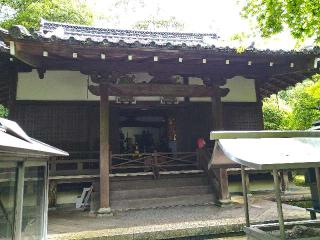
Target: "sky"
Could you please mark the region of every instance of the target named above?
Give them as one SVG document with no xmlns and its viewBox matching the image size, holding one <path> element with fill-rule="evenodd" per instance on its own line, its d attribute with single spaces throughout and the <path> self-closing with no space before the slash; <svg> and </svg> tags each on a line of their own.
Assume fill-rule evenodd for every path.
<svg viewBox="0 0 320 240">
<path fill-rule="evenodd" d="M 133 25 L 138 21 L 147 19 L 153 17 L 159 19 L 169 18 L 174 16 L 178 21 L 184 24 L 183 32 L 198 32 L 215 33 L 223 39 L 226 45 L 236 46 L 241 43 L 228 41 L 234 34 L 243 32 L 250 33 L 256 32 L 253 21 L 241 18 L 240 12 L 245 0 L 154 0 L 92 0 L 87 1 L 97 15 L 102 17 L 95 21 L 95 25 L 103 27 L 126 29 L 132 29 Z M 280 49 L 289 50 L 295 48 L 295 42 L 287 31 L 266 40 L 258 36 L 252 37 L 240 44 L 248 46 L 254 42 L 256 48 L 265 49 Z"/>
</svg>

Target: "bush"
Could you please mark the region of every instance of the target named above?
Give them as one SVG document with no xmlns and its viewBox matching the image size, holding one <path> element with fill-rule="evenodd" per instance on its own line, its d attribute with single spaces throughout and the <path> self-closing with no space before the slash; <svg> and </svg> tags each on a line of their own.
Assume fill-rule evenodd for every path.
<svg viewBox="0 0 320 240">
<path fill-rule="evenodd" d="M 291 112 L 287 110 L 282 106 L 283 104 L 280 105 L 278 100 L 276 96 L 274 95 L 273 95 L 269 98 L 264 99 L 263 104 L 263 110 L 264 128 L 268 130 L 283 130 L 288 129 L 289 125 L 290 118 Z"/>
<path fill-rule="evenodd" d="M 0 117 L 7 117 L 9 113 L 9 110 L 7 108 L 0 104 Z"/>
<path fill-rule="evenodd" d="M 293 181 L 296 186 L 307 186 L 306 182 L 305 181 L 305 176 L 303 175 L 297 175 L 293 177 Z"/>
</svg>

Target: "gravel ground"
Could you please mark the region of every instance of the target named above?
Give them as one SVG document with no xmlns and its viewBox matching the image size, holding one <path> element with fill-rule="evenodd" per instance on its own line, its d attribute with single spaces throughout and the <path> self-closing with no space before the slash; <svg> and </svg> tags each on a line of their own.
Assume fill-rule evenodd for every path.
<svg viewBox="0 0 320 240">
<path fill-rule="evenodd" d="M 50 239 L 68 239 L 67 236 L 81 234 L 81 232 L 85 235 L 92 234 L 92 236 L 119 234 L 138 234 L 148 232 L 158 232 L 178 230 L 183 231 L 187 229 L 189 231 L 199 229 L 205 229 L 209 234 L 214 233 L 215 226 L 221 232 L 221 226 L 239 226 L 244 223 L 244 214 L 242 201 L 242 197 L 233 197 L 234 204 L 228 207 L 206 206 L 170 207 L 170 208 L 117 212 L 112 217 L 98 217 L 90 216 L 88 212 L 69 210 L 58 210 L 49 212 L 48 234 Z M 250 214 L 252 222 L 272 221 L 277 219 L 277 209 L 275 203 L 258 197 L 250 197 Z M 285 219 L 294 219 L 309 218 L 308 214 L 304 209 L 297 207 L 283 204 Z M 226 238 L 231 240 L 242 239 L 237 237 L 235 238 Z M 69 238 L 72 239 L 84 239 L 82 238 Z M 222 231 L 227 231 L 227 228 Z"/>
</svg>

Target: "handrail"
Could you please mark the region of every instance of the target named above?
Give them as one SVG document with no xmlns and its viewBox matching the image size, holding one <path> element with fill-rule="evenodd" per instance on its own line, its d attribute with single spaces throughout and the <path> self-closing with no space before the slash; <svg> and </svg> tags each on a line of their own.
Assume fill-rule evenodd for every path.
<svg viewBox="0 0 320 240">
<path fill-rule="evenodd" d="M 197 165 L 197 156 L 196 152 L 178 152 L 174 153 L 168 152 L 152 152 L 154 153 L 126 154 L 114 154 L 110 153 L 110 172 L 114 173 L 126 171 L 129 172 L 146 172 L 155 171 L 156 167 L 162 170 L 176 170 L 180 168 L 183 169 L 194 169 Z M 99 173 L 99 159 L 91 158 L 72 158 L 71 154 L 71 157 L 55 158 L 50 161 L 50 176 L 76 175 L 91 174 L 95 174 Z M 84 152 L 72 152 L 70 153 L 76 155 L 84 153 L 99 153 L 95 151 L 86 151 Z"/>
</svg>

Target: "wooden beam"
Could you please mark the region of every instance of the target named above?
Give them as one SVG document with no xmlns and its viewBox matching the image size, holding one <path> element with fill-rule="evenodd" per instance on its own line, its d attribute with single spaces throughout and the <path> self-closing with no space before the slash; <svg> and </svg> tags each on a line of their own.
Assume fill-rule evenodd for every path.
<svg viewBox="0 0 320 240">
<path fill-rule="evenodd" d="M 270 83 L 264 83 L 262 86 L 262 88 L 269 91 L 270 92 L 275 93 L 281 90 L 281 89 L 280 87 L 273 84 L 272 86 Z"/>
<path fill-rule="evenodd" d="M 287 67 L 287 64 L 279 64 L 271 68 L 264 64 L 260 64 L 253 67 L 249 66 L 245 63 L 236 63 L 227 65 L 224 63 L 217 63 L 213 64 L 208 62 L 207 64 L 183 63 L 169 63 L 158 61 L 160 62 L 147 62 L 141 63 L 133 61 L 128 62 L 118 61 L 112 61 L 104 62 L 92 60 L 80 61 L 76 61 L 63 59 L 57 60 L 44 59 L 44 64 L 47 68 L 53 70 L 58 69 L 79 70 L 83 72 L 102 72 L 107 70 L 110 71 L 115 71 L 123 73 L 142 72 L 157 72 L 166 73 L 174 75 L 203 76 L 211 76 L 218 73 L 225 76 L 226 78 L 230 78 L 239 75 L 250 78 L 254 78 L 263 74 L 268 73 L 269 75 L 282 74 L 294 72 L 297 70 L 306 70 L 310 66 L 306 63 L 298 65 L 294 68 Z"/>
<path fill-rule="evenodd" d="M 38 56 L 37 53 L 31 54 L 25 51 L 23 46 L 22 46 L 17 42 L 15 42 L 14 45 L 15 46 L 14 57 L 18 59 L 22 62 L 25 63 L 30 66 L 36 68 L 42 67 L 41 57 Z"/>
<path fill-rule="evenodd" d="M 272 79 L 270 83 L 272 83 L 279 86 L 283 89 L 287 88 L 287 87 L 296 85 L 299 81 L 294 81 L 287 79 Z"/>
<path fill-rule="evenodd" d="M 268 89 L 264 87 L 260 88 L 261 95 L 264 97 L 270 96 L 271 94 L 276 93 L 272 90 Z"/>
<path fill-rule="evenodd" d="M 110 159 L 109 152 L 109 109 L 108 90 L 106 86 L 102 86 L 103 89 L 102 94 L 100 97 L 100 206 L 99 213 L 103 213 L 110 212 L 110 206 L 109 195 L 110 191 L 109 182 L 109 163 Z"/>
<path fill-rule="evenodd" d="M 27 54 L 23 52 L 16 50 L 15 54 L 14 56 L 21 61 L 34 68 L 42 68 L 43 65 L 40 59 L 37 57 L 30 55 Z"/>
<path fill-rule="evenodd" d="M 284 75 L 282 76 L 277 76 L 272 78 L 271 81 L 274 80 L 278 82 L 284 82 L 290 84 L 295 84 L 300 81 L 304 79 L 298 78 L 294 78 L 290 75 Z"/>
<path fill-rule="evenodd" d="M 256 52 L 246 52 L 239 54 L 236 50 L 218 51 L 214 49 L 182 49 L 154 47 L 130 46 L 112 46 L 112 44 L 107 45 L 83 44 L 78 41 L 73 42 L 69 40 L 65 41 L 57 40 L 59 41 L 35 41 L 7 38 L 6 41 L 13 41 L 23 49 L 31 53 L 35 53 L 40 52 L 41 56 L 43 50 L 47 50 L 50 57 L 50 52 L 60 56 L 69 56 L 74 51 L 81 53 L 81 55 L 88 57 L 99 57 L 101 53 L 108 51 L 106 58 L 111 56 L 118 57 L 124 57 L 128 55 L 150 57 L 153 61 L 153 56 L 158 56 L 161 62 L 161 59 L 183 57 L 184 59 L 191 58 L 196 58 L 200 60 L 205 58 L 210 62 L 213 55 L 215 60 L 218 56 L 224 62 L 227 55 L 237 61 L 243 61 L 247 64 L 249 60 L 252 61 L 252 67 L 257 63 L 264 62 L 274 62 L 275 64 L 284 62 L 288 63 L 293 62 L 295 64 L 303 59 L 307 59 L 313 62 L 315 55 L 309 54 L 310 55 L 292 54 L 293 53 L 285 54 L 276 52 L 273 54 L 265 54 L 258 51 Z"/>
<path fill-rule="evenodd" d="M 269 89 L 269 88 L 272 89 L 285 89 L 290 85 L 287 83 L 277 81 L 273 81 L 271 82 L 266 82 L 264 85 L 265 87 Z"/>
<path fill-rule="evenodd" d="M 190 85 L 168 84 L 108 84 L 108 90 L 110 96 L 125 96 L 129 97 L 134 96 L 155 96 L 178 97 L 202 97 L 219 96 L 219 98 L 227 95 L 230 89 L 223 88 L 219 88 L 209 87 L 197 85 Z M 96 96 L 100 96 L 103 92 L 99 86 L 100 85 L 90 85 L 89 88 L 90 92 Z"/>
<path fill-rule="evenodd" d="M 27 63 L 36 68 L 40 68 L 44 67 L 49 70 L 76 70 L 86 72 L 94 71 L 98 72 L 102 72 L 106 70 L 124 72 L 126 73 L 143 71 L 182 74 L 193 76 L 206 74 L 211 76 L 217 72 L 223 72 L 227 79 L 236 75 L 241 75 L 245 77 L 254 77 L 266 72 L 273 74 L 286 74 L 284 73 L 306 70 L 313 68 L 313 62 L 307 57 L 301 58 L 297 58 L 294 68 L 290 68 L 289 64 L 290 60 L 285 58 L 280 61 L 275 61 L 274 67 L 269 67 L 267 59 L 257 55 L 260 61 L 255 61 L 251 67 L 247 65 L 248 56 L 238 54 L 234 55 L 225 53 L 222 55 L 216 52 L 205 51 L 199 55 L 198 51 L 190 51 L 176 54 L 176 50 L 168 52 L 160 49 L 149 49 L 147 52 L 140 49 L 126 49 L 124 53 L 122 53 L 120 58 L 117 54 L 115 58 L 106 56 L 106 60 L 101 60 L 100 55 L 101 51 L 124 51 L 118 48 L 108 48 L 92 49 L 93 46 L 79 49 L 75 49 L 71 46 L 53 46 L 60 49 L 58 51 L 48 47 L 29 45 L 17 42 L 16 44 L 18 53 L 17 58 Z M 127 61 L 127 54 L 134 50 L 140 52 L 140 57 L 133 54 L 133 61 Z M 76 51 L 79 54 L 77 59 L 72 59 L 72 53 Z M 159 55 L 159 61 L 153 62 L 153 55 Z M 177 56 L 183 56 L 183 63 L 178 63 Z M 47 50 L 50 55 L 47 57 L 43 57 L 43 51 Z M 162 61 L 159 51 L 167 55 Z M 207 64 L 202 64 L 202 58 L 207 58 Z M 226 57 L 230 59 L 230 64 L 226 65 L 225 61 Z M 80 51 L 89 52 L 91 57 L 90 57 Z M 150 60 L 141 62 L 141 58 Z M 141 54 L 148 54 L 146 58 Z"/>
</svg>

